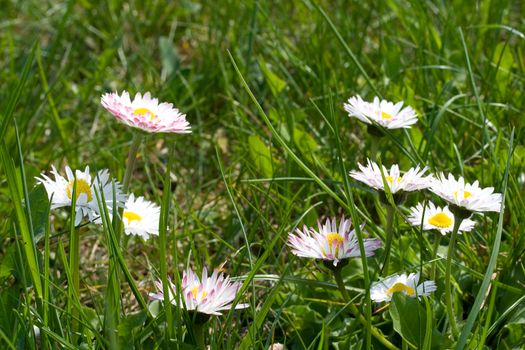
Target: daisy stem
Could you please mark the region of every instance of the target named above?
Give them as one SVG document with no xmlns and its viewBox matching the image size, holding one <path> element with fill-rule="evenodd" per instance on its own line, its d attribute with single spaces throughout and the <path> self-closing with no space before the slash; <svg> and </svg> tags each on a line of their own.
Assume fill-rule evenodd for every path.
<svg viewBox="0 0 525 350">
<path fill-rule="evenodd" d="M 194 333 L 194 337 L 196 342 L 197 347 L 202 350 L 206 350 L 206 347 L 204 339 L 204 327 L 206 323 L 194 322 L 192 328 Z"/>
<path fill-rule="evenodd" d="M 452 260 L 454 255 L 457 235 L 459 228 L 463 219 L 457 215 L 454 215 L 455 217 L 453 230 L 451 235 L 448 249 L 446 265 L 445 284 L 445 288 L 446 308 L 450 325 L 454 339 L 458 337 L 458 330 L 455 318 L 454 310 L 452 305 L 452 301 L 453 297 L 451 287 L 451 272 Z"/>
<path fill-rule="evenodd" d="M 387 204 L 386 209 L 387 213 L 386 224 L 386 239 L 384 255 L 385 254 L 383 265 L 381 271 L 381 275 L 388 275 L 389 270 L 389 266 L 390 254 L 393 237 L 393 229 L 394 213 L 395 211 L 393 206 Z"/>
<path fill-rule="evenodd" d="M 438 261 L 436 260 L 438 251 L 442 237 L 440 233 L 439 235 L 440 236 L 436 238 L 434 243 L 433 250 L 433 257 L 434 263 L 433 261 L 431 276 L 432 276 L 432 280 L 436 281 L 436 277 L 437 267 Z"/>
<path fill-rule="evenodd" d="M 371 140 L 371 158 L 373 161 L 377 161 L 377 159 L 376 159 L 379 147 L 379 138 L 377 137 L 372 137 Z"/>
<path fill-rule="evenodd" d="M 123 194 L 127 194 L 129 187 L 130 182 L 133 172 L 136 159 L 137 152 L 140 145 L 143 139 L 143 135 L 139 132 L 134 132 L 133 135 L 130 148 L 128 154 L 126 165 L 126 168 L 123 180 L 122 187 Z M 123 221 L 120 221 L 120 225 L 115 226 L 118 228 L 117 233 L 117 238 L 119 241 L 124 227 Z M 124 242 L 120 242 L 122 247 L 125 246 Z M 119 213 L 122 214 L 122 212 Z"/>
<path fill-rule="evenodd" d="M 333 269 L 332 269 L 336 282 L 345 302 L 349 305 L 350 310 L 363 326 L 368 326 L 367 321 L 365 317 L 361 313 L 355 304 L 351 300 L 349 295 L 346 289 L 341 275 L 342 267 L 338 267 Z M 373 336 L 382 344 L 387 348 L 392 350 L 399 349 L 397 347 L 385 338 L 385 337 L 375 326 L 371 325 L 370 329 Z"/>
<path fill-rule="evenodd" d="M 79 329 L 79 324 L 77 320 L 78 316 L 78 310 L 73 304 L 78 301 L 80 297 L 79 292 L 79 266 L 80 252 L 79 231 L 75 228 L 74 223 L 71 225 L 70 236 L 70 245 L 69 260 L 71 279 L 72 279 L 70 288 L 68 288 L 68 302 L 69 310 L 73 319 L 72 323 L 73 337 L 75 342 L 77 338 L 75 334 Z"/>
<path fill-rule="evenodd" d="M 126 164 L 126 169 L 123 180 L 122 187 L 123 193 L 127 193 L 129 185 L 134 168 L 137 152 L 139 147 L 142 142 L 143 136 L 140 132 L 134 132 L 130 147 Z"/>
<path fill-rule="evenodd" d="M 72 191 L 71 202 L 70 236 L 69 247 L 69 264 L 71 284 L 68 288 L 68 311 L 72 318 L 72 326 L 73 340 L 75 343 L 78 339 L 77 335 L 79 330 L 78 315 L 78 311 L 74 304 L 76 302 L 80 299 L 79 290 L 79 270 L 80 248 L 80 244 L 79 229 L 77 229 L 75 223 L 76 219 L 75 218 L 77 214 L 82 215 L 80 211 L 76 213 L 77 185 L 76 176 L 75 178 Z"/>
<path fill-rule="evenodd" d="M 170 296 L 172 293 L 169 286 L 168 267 L 168 254 L 167 252 L 169 248 L 168 243 L 168 220 L 170 211 L 171 197 L 171 180 L 170 176 L 173 163 L 173 145 L 168 145 L 168 161 L 163 185 L 162 201 L 159 225 L 159 246 L 160 268 L 160 277 L 162 281 L 164 300 L 164 309 L 166 316 L 166 320 L 168 328 L 166 333 L 167 341 L 172 338 L 172 333 L 174 329 L 173 324 L 172 306 Z"/>
</svg>

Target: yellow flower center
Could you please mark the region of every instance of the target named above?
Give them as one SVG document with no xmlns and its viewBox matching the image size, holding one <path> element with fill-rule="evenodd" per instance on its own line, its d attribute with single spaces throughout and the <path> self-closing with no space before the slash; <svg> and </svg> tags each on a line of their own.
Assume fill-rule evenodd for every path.
<svg viewBox="0 0 525 350">
<path fill-rule="evenodd" d="M 344 237 L 340 235 L 341 234 L 335 232 L 331 232 L 326 235 L 327 243 L 328 241 L 329 251 L 332 252 L 333 250 L 333 243 L 336 242 L 335 247 L 335 252 L 333 252 L 333 256 L 337 257 L 339 254 L 339 249 L 344 246 Z M 326 251 L 322 248 L 321 247 L 323 255 L 327 255 Z"/>
<path fill-rule="evenodd" d="M 133 113 L 138 115 L 143 116 L 149 113 L 150 117 L 150 120 L 152 120 L 155 118 L 155 114 L 150 110 L 147 108 L 142 107 L 134 110 Z"/>
<path fill-rule="evenodd" d="M 406 294 L 410 296 L 414 296 L 415 294 L 415 290 L 412 288 L 402 283 L 399 282 L 395 284 L 385 292 L 390 296 L 394 293 L 397 292 L 406 292 Z"/>
<path fill-rule="evenodd" d="M 472 195 L 469 191 L 463 191 L 464 197 L 463 195 L 463 199 L 466 199 Z M 457 200 L 458 196 L 459 191 L 455 191 L 454 194 L 454 196 Z"/>
<path fill-rule="evenodd" d="M 82 193 L 86 194 L 88 201 L 92 201 L 92 194 L 90 186 L 84 179 L 76 179 L 75 197 L 76 201 Z M 67 185 L 66 190 L 67 195 L 70 200 L 72 197 L 73 187 L 74 189 L 75 180 L 71 180 Z"/>
<path fill-rule="evenodd" d="M 133 221 L 135 221 L 140 222 L 142 219 L 143 218 L 139 215 L 133 212 L 129 211 L 125 211 L 123 212 L 123 216 L 126 220 L 127 218 L 128 223 L 130 223 Z"/>
<path fill-rule="evenodd" d="M 447 228 L 452 226 L 453 225 L 453 221 L 450 217 L 443 213 L 438 213 L 428 219 L 428 223 L 436 227 L 443 228 Z"/>
<path fill-rule="evenodd" d="M 393 177 L 391 176 L 385 176 L 386 181 L 391 185 L 392 185 L 393 181 Z M 400 177 L 397 178 L 397 183 L 400 183 L 402 179 L 401 175 Z"/>
<path fill-rule="evenodd" d="M 384 120 L 389 120 L 393 118 L 393 115 L 382 111 L 381 114 L 381 118 Z"/>
<path fill-rule="evenodd" d="M 334 241 L 338 242 L 335 244 L 339 245 L 343 245 L 344 243 L 344 239 L 339 233 L 331 232 L 333 233 L 328 233 L 326 236 L 329 246 L 333 246 L 332 245 Z"/>
<path fill-rule="evenodd" d="M 191 289 L 191 293 L 192 293 L 194 299 L 197 299 L 198 292 L 200 285 L 196 285 Z M 204 289 L 201 294 L 201 299 L 204 299 L 207 295 L 207 293 Z"/>
</svg>

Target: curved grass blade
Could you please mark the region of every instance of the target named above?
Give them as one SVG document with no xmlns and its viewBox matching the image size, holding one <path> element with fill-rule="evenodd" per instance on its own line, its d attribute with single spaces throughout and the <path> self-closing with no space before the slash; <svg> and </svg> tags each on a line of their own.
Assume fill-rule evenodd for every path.
<svg viewBox="0 0 525 350">
<path fill-rule="evenodd" d="M 503 227 L 503 221 L 505 205 L 505 200 L 507 188 L 508 178 L 514 138 L 514 129 L 513 129 L 510 138 L 507 159 L 502 188 L 502 199 L 496 235 L 491 255 L 487 269 L 485 273 L 484 278 L 466 322 L 461 332 L 458 342 L 456 346 L 456 350 L 460 350 L 464 348 L 475 322 L 491 280 L 491 277 L 495 269 L 501 242 Z"/>
</svg>

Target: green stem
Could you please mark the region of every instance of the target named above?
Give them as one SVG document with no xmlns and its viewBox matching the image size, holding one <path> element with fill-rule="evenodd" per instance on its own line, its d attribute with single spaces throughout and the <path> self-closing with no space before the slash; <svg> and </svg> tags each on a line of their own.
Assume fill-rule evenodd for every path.
<svg viewBox="0 0 525 350">
<path fill-rule="evenodd" d="M 197 347 L 202 350 L 206 350 L 206 347 L 204 337 L 204 327 L 206 323 L 201 323 L 197 322 L 193 324 L 193 330 L 196 343 Z"/>
<path fill-rule="evenodd" d="M 80 252 L 79 231 L 73 227 L 70 234 L 70 261 L 69 261 L 72 279 L 72 288 L 69 289 L 70 293 L 74 293 L 78 295 L 79 287 L 79 258 Z"/>
<path fill-rule="evenodd" d="M 134 132 L 130 148 L 128 154 L 126 165 L 126 169 L 123 180 L 122 187 L 123 192 L 125 193 L 128 191 L 129 185 L 133 172 L 137 153 L 139 147 L 142 142 L 143 136 L 140 132 Z"/>
<path fill-rule="evenodd" d="M 366 319 L 355 305 L 351 300 L 347 291 L 344 284 L 341 273 L 343 267 L 340 267 L 332 269 L 336 282 L 345 302 L 347 302 L 349 307 L 351 311 L 354 315 L 365 327 L 368 325 Z M 384 337 L 384 336 L 375 326 L 371 325 L 371 334 L 382 344 L 387 348 L 393 350 L 399 349 Z"/>
<path fill-rule="evenodd" d="M 381 269 L 381 276 L 388 276 L 389 270 L 390 253 L 393 237 L 393 228 L 394 214 L 395 210 L 393 206 L 387 204 L 386 209 L 387 213 L 386 232 L 386 241 L 384 255 L 385 253 L 383 265 Z"/>
<path fill-rule="evenodd" d="M 130 148 L 128 154 L 126 165 L 126 168 L 122 184 L 122 193 L 127 194 L 129 187 L 130 182 L 133 172 L 137 155 L 138 149 L 143 139 L 143 135 L 139 132 L 134 132 L 133 135 Z M 124 229 L 124 225 L 122 219 L 121 219 L 118 225 L 114 226 L 116 230 L 117 239 L 121 245 L 121 247 L 125 247 L 125 242 L 122 242 L 121 239 L 122 233 Z M 120 214 L 124 213 L 120 210 Z"/>
<path fill-rule="evenodd" d="M 438 261 L 435 259 L 437 259 L 437 255 L 440 244 L 442 238 L 441 234 L 438 235 L 440 236 L 436 238 L 434 243 L 433 250 L 433 256 L 432 260 L 434 260 L 432 267 L 431 277 L 433 281 L 436 281 L 436 276 Z"/>
<path fill-rule="evenodd" d="M 370 146 L 371 152 L 370 151 L 371 156 L 370 159 L 375 162 L 377 162 L 377 157 L 379 142 L 379 138 L 377 137 L 371 137 L 371 148 Z"/>
<path fill-rule="evenodd" d="M 70 230 L 69 255 L 69 264 L 71 280 L 71 284 L 68 288 L 68 310 L 72 318 L 72 326 L 73 342 L 76 342 L 79 329 L 78 316 L 78 311 L 74 304 L 80 299 L 79 290 L 79 264 L 80 252 L 79 231 L 75 227 L 73 217 Z"/>
<path fill-rule="evenodd" d="M 167 234 L 168 221 L 170 209 L 171 197 L 171 180 L 170 176 L 173 163 L 173 147 L 171 144 L 168 149 L 168 159 L 165 177 L 164 180 L 164 185 L 160 217 L 159 228 L 159 244 L 160 266 L 160 276 L 162 281 L 164 298 L 164 307 L 168 329 L 167 330 L 166 335 L 170 340 L 173 330 L 173 324 L 172 307 L 170 297 L 171 293 L 169 285 L 168 268 L 167 264 L 168 256 L 167 251 L 168 247 Z"/>
<path fill-rule="evenodd" d="M 451 288 L 452 260 L 454 255 L 455 249 L 456 239 L 459 228 L 463 219 L 457 215 L 454 215 L 455 218 L 453 230 L 451 235 L 448 249 L 446 265 L 445 284 L 445 288 L 446 308 L 452 332 L 454 338 L 457 338 L 458 334 L 458 330 L 455 318 L 454 310 L 452 305 L 452 301 L 453 297 Z"/>
</svg>

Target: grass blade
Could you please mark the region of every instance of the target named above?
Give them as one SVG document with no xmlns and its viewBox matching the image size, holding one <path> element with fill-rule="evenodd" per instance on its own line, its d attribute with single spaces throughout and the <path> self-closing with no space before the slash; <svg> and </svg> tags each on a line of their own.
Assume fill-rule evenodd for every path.
<svg viewBox="0 0 525 350">
<path fill-rule="evenodd" d="M 479 290 L 468 317 L 460 335 L 458 342 L 456 346 L 456 350 L 460 350 L 464 348 L 466 344 L 468 336 L 470 335 L 478 314 L 491 280 L 491 277 L 494 271 L 499 253 L 500 246 L 503 228 L 503 222 L 505 207 L 505 199 L 506 195 L 510 163 L 512 153 L 514 136 L 514 128 L 511 134 L 507 156 L 507 160 L 502 187 L 502 200 L 496 235 L 489 263 Z"/>
</svg>

